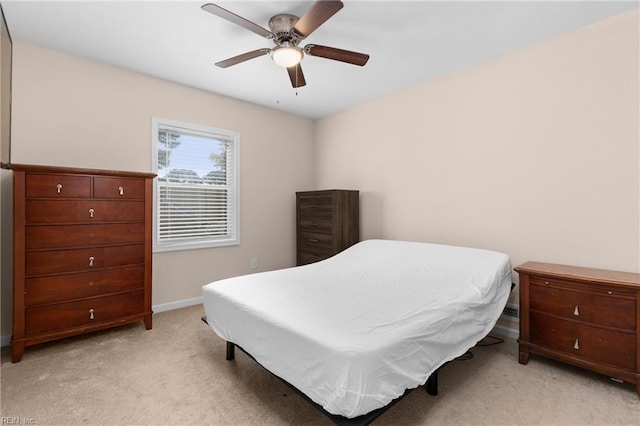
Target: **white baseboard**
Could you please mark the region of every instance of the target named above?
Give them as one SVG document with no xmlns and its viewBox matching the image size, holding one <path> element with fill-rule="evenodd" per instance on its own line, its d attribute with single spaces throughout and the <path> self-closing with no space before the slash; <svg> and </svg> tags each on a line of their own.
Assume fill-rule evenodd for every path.
<svg viewBox="0 0 640 426">
<path fill-rule="evenodd" d="M 186 299 L 162 304 L 154 305 L 152 309 L 154 313 L 158 313 L 171 310 L 195 305 L 204 303 L 202 296 L 190 299 Z M 4 335 L 0 337 L 0 346 L 2 347 L 9 346 L 11 341 L 11 335 Z"/>
<path fill-rule="evenodd" d="M 158 313 L 171 310 L 182 308 L 199 304 L 203 304 L 203 296 L 190 299 L 185 299 L 173 302 L 165 303 L 152 306 L 153 313 Z"/>
<path fill-rule="evenodd" d="M 518 330 L 500 325 L 497 325 L 493 327 L 492 333 L 499 335 L 503 337 L 514 338 L 512 339 L 517 340 L 519 337 L 519 330 Z"/>
</svg>

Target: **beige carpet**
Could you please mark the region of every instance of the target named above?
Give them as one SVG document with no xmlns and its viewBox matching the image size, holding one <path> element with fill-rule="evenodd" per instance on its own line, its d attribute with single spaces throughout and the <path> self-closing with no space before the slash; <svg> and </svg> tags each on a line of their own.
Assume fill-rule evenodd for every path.
<svg viewBox="0 0 640 426">
<path fill-rule="evenodd" d="M 154 315 L 154 330 L 145 331 L 142 323 L 29 348 L 21 363 L 11 364 L 8 350 L 2 352 L 1 423 L 6 424 L 7 416 L 18 416 L 22 425 L 32 419 L 33 424 L 121 424 L 175 425 L 179 424 L 242 425 L 328 425 L 333 424 L 322 414 L 240 351 L 233 362 L 225 361 L 225 344 L 201 320 L 202 306 L 194 306 Z M 502 345 L 474 348 L 472 360 L 451 362 L 440 371 L 439 397 L 430 396 L 422 389 L 417 389 L 376 420 L 375 425 L 515 425 L 522 424 L 557 425 L 640 425 L 640 400 L 633 385 L 615 383 L 605 377 L 534 356 L 526 367 L 517 363 L 517 344 L 510 339 Z"/>
</svg>

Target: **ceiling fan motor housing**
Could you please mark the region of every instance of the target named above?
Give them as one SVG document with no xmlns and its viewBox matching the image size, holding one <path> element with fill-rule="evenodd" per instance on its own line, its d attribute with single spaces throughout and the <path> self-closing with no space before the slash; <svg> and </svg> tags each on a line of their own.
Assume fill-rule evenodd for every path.
<svg viewBox="0 0 640 426">
<path fill-rule="evenodd" d="M 276 14 L 269 21 L 269 27 L 272 33 L 275 35 L 274 40 L 275 44 L 280 45 L 284 43 L 295 46 L 299 43 L 301 39 L 293 30 L 293 28 L 300 18 L 291 14 Z"/>
</svg>

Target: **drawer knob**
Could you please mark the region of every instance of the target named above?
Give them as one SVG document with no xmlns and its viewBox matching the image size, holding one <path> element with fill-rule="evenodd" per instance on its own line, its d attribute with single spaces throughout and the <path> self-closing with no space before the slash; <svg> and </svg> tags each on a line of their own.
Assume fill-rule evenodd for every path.
<svg viewBox="0 0 640 426">
<path fill-rule="evenodd" d="M 579 341 L 580 340 L 576 339 L 574 345 L 574 349 L 578 350 L 580 349 L 579 345 Z"/>
<path fill-rule="evenodd" d="M 319 240 L 312 238 L 308 240 L 310 241 L 308 242 L 314 243 L 318 243 L 319 241 Z"/>
<path fill-rule="evenodd" d="M 89 267 L 93 267 L 94 265 L 94 260 L 95 260 L 93 256 L 89 257 Z"/>
<path fill-rule="evenodd" d="M 56 185 L 57 193 L 60 194 L 63 186 L 63 185 L 59 183 Z"/>
<path fill-rule="evenodd" d="M 92 218 L 94 217 L 95 210 L 92 208 L 91 207 L 88 211 L 89 213 L 89 217 Z"/>
<path fill-rule="evenodd" d="M 608 291 L 606 292 L 610 295 L 612 295 L 612 291 Z"/>
<path fill-rule="evenodd" d="M 124 187 L 120 186 L 118 189 L 120 197 L 121 196 L 125 195 L 124 194 Z"/>
<path fill-rule="evenodd" d="M 94 309 L 89 309 L 89 319 L 92 320 L 94 319 Z"/>
<path fill-rule="evenodd" d="M 579 312 L 579 308 L 576 304 L 574 311 L 574 316 L 578 316 L 580 315 Z"/>
</svg>

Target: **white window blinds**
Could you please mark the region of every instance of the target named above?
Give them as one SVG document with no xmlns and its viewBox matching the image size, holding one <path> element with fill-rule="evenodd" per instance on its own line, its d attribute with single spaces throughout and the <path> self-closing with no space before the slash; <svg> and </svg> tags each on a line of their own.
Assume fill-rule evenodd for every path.
<svg viewBox="0 0 640 426">
<path fill-rule="evenodd" d="M 156 191 L 156 212 L 155 245 L 156 251 L 160 251 L 239 244 L 238 178 L 238 134 L 233 132 L 159 119 L 154 119 L 154 126 L 157 168 Z"/>
</svg>

